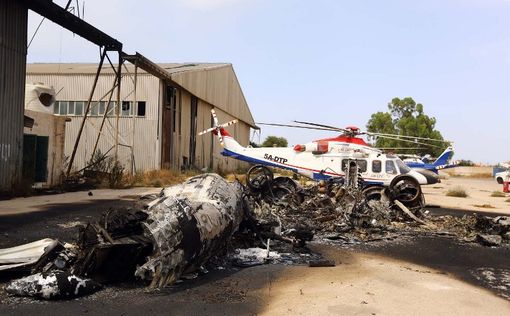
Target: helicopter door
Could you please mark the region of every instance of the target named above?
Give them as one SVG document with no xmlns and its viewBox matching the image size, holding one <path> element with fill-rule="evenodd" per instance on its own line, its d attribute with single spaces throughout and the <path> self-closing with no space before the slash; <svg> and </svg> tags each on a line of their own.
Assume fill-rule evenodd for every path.
<svg viewBox="0 0 510 316">
<path fill-rule="evenodd" d="M 363 159 L 355 159 L 358 167 L 358 169 L 360 173 L 364 173 L 367 172 L 367 160 Z M 341 165 L 342 171 L 346 172 L 347 170 L 347 166 L 348 162 L 354 160 L 354 159 L 343 159 Z"/>
<path fill-rule="evenodd" d="M 387 160 L 385 163 L 385 167 L 387 175 L 388 174 L 397 174 L 397 170 L 394 161 L 390 160 Z"/>
</svg>

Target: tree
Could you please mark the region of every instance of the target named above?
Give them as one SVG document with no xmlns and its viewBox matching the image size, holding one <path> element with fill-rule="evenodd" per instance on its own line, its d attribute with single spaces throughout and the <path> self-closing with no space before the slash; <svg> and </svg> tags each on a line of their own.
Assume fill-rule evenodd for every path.
<svg viewBox="0 0 510 316">
<path fill-rule="evenodd" d="M 410 96 L 402 99 L 394 97 L 388 105 L 388 112 L 378 112 L 373 114 L 367 124 L 367 130 L 370 132 L 391 134 L 407 136 L 412 136 L 435 139 L 440 141 L 429 141 L 416 139 L 413 143 L 406 141 L 381 137 L 375 138 L 375 147 L 386 148 L 390 147 L 395 148 L 415 148 L 401 151 L 404 153 L 411 153 L 420 155 L 429 154 L 434 156 L 438 156 L 444 148 L 443 138 L 440 132 L 435 129 L 436 118 L 427 116 L 424 112 L 423 105 L 414 101 Z M 420 143 L 426 143 L 430 145 L 418 144 Z M 442 148 L 435 147 L 440 145 Z"/>
<path fill-rule="evenodd" d="M 288 143 L 286 139 L 282 137 L 272 136 L 268 136 L 264 141 L 261 146 L 262 147 L 287 147 L 288 145 Z"/>
</svg>

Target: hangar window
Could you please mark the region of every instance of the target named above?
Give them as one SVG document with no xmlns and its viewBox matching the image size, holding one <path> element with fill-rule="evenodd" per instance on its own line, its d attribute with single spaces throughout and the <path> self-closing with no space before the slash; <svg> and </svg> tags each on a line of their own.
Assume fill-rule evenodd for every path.
<svg viewBox="0 0 510 316">
<path fill-rule="evenodd" d="M 61 101 L 59 105 L 59 115 L 67 115 L 68 102 L 66 101 Z"/>
<path fill-rule="evenodd" d="M 90 116 L 96 116 L 98 115 L 98 111 L 99 107 L 98 106 L 98 102 L 91 102 L 90 111 Z"/>
<path fill-rule="evenodd" d="M 54 104 L 54 109 L 53 113 L 56 115 L 60 115 L 79 116 L 84 115 L 87 103 L 86 101 L 56 101 Z M 115 117 L 116 113 L 115 106 L 115 102 L 111 101 L 107 107 L 107 101 L 93 101 L 90 105 L 88 116 L 103 116 L 106 112 L 108 117 Z M 131 116 L 135 109 L 133 109 L 131 101 L 123 101 L 121 111 L 119 114 L 122 116 Z M 146 101 L 137 101 L 136 115 L 140 117 L 146 116 Z"/>
<path fill-rule="evenodd" d="M 142 117 L 144 117 L 146 114 L 146 102 L 144 101 L 138 101 L 137 104 L 137 116 Z"/>
<path fill-rule="evenodd" d="M 132 112 L 131 102 L 129 101 L 122 101 L 121 116 L 130 116 Z"/>
<path fill-rule="evenodd" d="M 108 106 L 107 111 L 107 116 L 110 117 L 114 117 L 116 115 L 115 110 L 116 112 L 115 107 L 116 103 L 115 101 L 111 101 Z"/>
<path fill-rule="evenodd" d="M 83 115 L 85 102 L 83 101 L 77 101 L 73 102 L 75 103 L 75 115 Z"/>
<path fill-rule="evenodd" d="M 75 102 L 73 101 L 69 101 L 68 104 L 68 115 L 74 115 L 75 113 Z"/>
<path fill-rule="evenodd" d="M 104 115 L 105 111 L 106 103 L 105 101 L 103 101 L 99 102 L 98 116 L 99 115 Z"/>
</svg>

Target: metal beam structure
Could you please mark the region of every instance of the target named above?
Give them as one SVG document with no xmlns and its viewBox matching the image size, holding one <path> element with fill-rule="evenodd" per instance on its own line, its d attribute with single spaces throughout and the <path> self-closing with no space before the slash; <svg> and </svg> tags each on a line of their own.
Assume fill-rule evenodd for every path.
<svg viewBox="0 0 510 316">
<path fill-rule="evenodd" d="M 110 51 L 122 51 L 122 43 L 103 32 L 56 4 L 49 0 L 21 0 L 29 9 L 35 12 L 61 26 L 89 41 Z"/>
<path fill-rule="evenodd" d="M 115 133 L 114 156 L 117 161 L 119 146 L 127 146 L 119 143 L 119 120 L 122 107 L 121 91 L 122 66 L 125 60 L 135 65 L 135 71 L 133 103 L 133 110 L 136 108 L 137 72 L 138 68 L 142 69 L 160 79 L 167 81 L 172 81 L 170 73 L 138 52 L 133 55 L 126 54 L 122 50 L 123 44 L 100 30 L 71 13 L 67 11 L 70 1 L 67 4 L 66 9 L 62 7 L 50 0 L 19 0 L 31 10 L 89 41 L 99 46 L 102 50 L 101 57 L 94 82 L 90 93 L 82 122 L 76 139 L 67 170 L 66 175 L 70 175 L 76 153 L 91 104 L 97 83 L 105 58 L 113 69 L 115 76 L 113 87 L 117 89 L 116 93 L 115 122 Z M 118 59 L 117 70 L 108 55 L 107 51 L 116 51 L 118 54 Z M 106 110 L 94 147 L 93 155 L 97 148 L 106 117 Z M 113 90 L 109 95 L 107 109 L 113 97 Z M 133 134 L 135 134 L 135 113 L 133 112 Z M 134 161 L 132 161 L 131 171 L 134 173 L 135 169 Z M 134 135 L 131 149 L 133 150 L 134 144 Z"/>
<path fill-rule="evenodd" d="M 95 76 L 93 85 L 88 99 L 86 108 L 84 114 L 73 149 L 70 159 L 66 175 L 69 176 L 71 171 L 74 160 L 79 143 L 81 136 L 85 123 L 87 116 L 90 110 L 90 107 L 95 90 L 99 77 L 107 51 L 103 50 L 100 60 L 98 68 Z"/>
<path fill-rule="evenodd" d="M 172 81 L 171 74 L 167 71 L 141 54 L 137 52 L 133 55 L 128 55 L 124 53 L 123 55 L 123 59 L 128 61 L 139 68 L 158 78 L 163 79 L 168 81 Z"/>
</svg>

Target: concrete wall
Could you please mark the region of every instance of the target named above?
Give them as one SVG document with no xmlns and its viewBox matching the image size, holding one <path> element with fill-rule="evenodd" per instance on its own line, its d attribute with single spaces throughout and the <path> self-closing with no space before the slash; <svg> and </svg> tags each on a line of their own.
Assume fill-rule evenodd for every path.
<svg viewBox="0 0 510 316">
<path fill-rule="evenodd" d="M 26 109 L 24 114 L 34 119 L 34 124 L 32 128 L 24 128 L 24 134 L 30 134 L 40 136 L 45 136 L 49 137 L 48 152 L 48 159 L 47 168 L 48 173 L 47 181 L 42 185 L 46 187 L 50 187 L 61 184 L 64 164 L 64 153 L 65 131 L 66 118 L 49 114 L 27 110 Z"/>
<path fill-rule="evenodd" d="M 451 176 L 455 176 L 478 177 L 492 177 L 492 167 L 487 166 L 481 167 L 483 166 L 471 166 L 473 167 L 465 166 L 460 166 L 453 168 L 440 170 L 440 174 L 447 174 Z"/>
<path fill-rule="evenodd" d="M 0 193 L 9 191 L 21 181 L 23 137 L 23 124 L 25 77 L 27 34 L 27 8 L 15 0 L 1 0 L 0 5 Z"/>
</svg>

